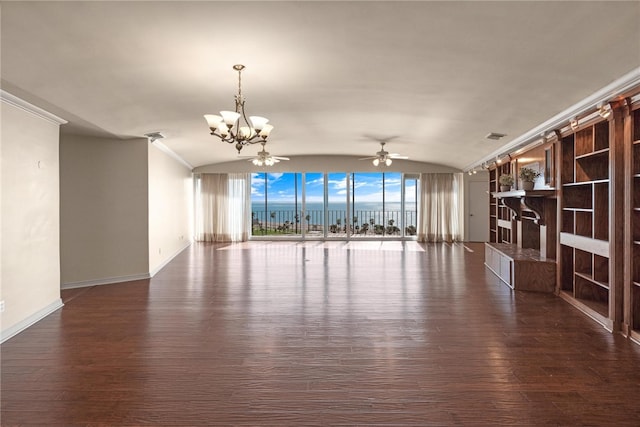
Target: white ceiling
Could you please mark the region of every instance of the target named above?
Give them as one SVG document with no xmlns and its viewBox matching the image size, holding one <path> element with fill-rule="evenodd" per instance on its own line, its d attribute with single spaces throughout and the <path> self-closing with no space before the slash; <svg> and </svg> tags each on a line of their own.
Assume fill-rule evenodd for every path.
<svg viewBox="0 0 640 427">
<path fill-rule="evenodd" d="M 378 137 L 398 136 L 386 148 L 415 160 L 462 168 L 492 152 L 632 70 L 640 66 L 640 2 L 397 2 L 1 2 L 1 64 L 2 88 L 71 122 L 62 131 L 126 138 L 137 137 L 154 130 L 165 133 L 164 144 L 194 166 L 233 160 L 237 155 L 233 147 L 210 136 L 203 114 L 232 108 L 237 86 L 236 62 L 244 64 L 243 85 L 248 114 L 267 116 L 275 127 L 267 147 L 272 154 L 288 156 L 322 154 L 373 155 L 380 146 L 363 135 Z M 500 142 L 484 139 L 490 131 L 509 135 Z M 259 145 L 243 149 L 243 155 L 256 153 Z"/>
</svg>

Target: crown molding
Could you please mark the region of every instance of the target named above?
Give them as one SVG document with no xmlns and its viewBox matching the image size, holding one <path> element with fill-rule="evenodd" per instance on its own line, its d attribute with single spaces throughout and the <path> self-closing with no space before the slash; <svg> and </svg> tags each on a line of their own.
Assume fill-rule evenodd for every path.
<svg viewBox="0 0 640 427">
<path fill-rule="evenodd" d="M 5 91 L 0 89 L 0 99 L 1 101 L 30 113 L 57 125 L 62 125 L 68 123 L 68 121 L 57 116 L 20 98 Z"/>
<path fill-rule="evenodd" d="M 502 157 L 535 142 L 538 139 L 542 138 L 542 133 L 551 131 L 565 127 L 571 118 L 583 115 L 591 110 L 594 110 L 599 104 L 608 102 L 619 96 L 627 96 L 632 95 L 631 92 L 640 88 L 640 66 L 589 96 L 515 139 L 481 159 L 470 164 L 463 169 L 466 172 L 480 166 L 486 162 L 492 162 L 497 157 Z"/>
<path fill-rule="evenodd" d="M 157 140 L 152 141 L 148 138 L 150 143 L 161 151 L 162 151 L 186 167 L 191 171 L 193 171 L 194 167 L 180 156 L 164 144 Z"/>
</svg>

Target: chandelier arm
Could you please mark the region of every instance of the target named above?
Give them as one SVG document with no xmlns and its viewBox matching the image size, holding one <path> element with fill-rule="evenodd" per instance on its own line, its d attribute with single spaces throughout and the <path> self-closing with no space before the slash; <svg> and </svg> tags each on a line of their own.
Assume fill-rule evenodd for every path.
<svg viewBox="0 0 640 427">
<path fill-rule="evenodd" d="M 238 94 L 236 98 L 236 113 L 240 114 L 246 126 L 251 130 L 253 129 L 246 116 L 244 107 L 245 101 L 242 94 L 241 79 L 241 74 L 244 67 L 239 65 L 234 67 L 238 72 Z M 246 139 L 240 132 L 241 123 L 240 118 L 236 124 L 237 128 L 237 134 L 239 142 L 244 145 L 244 141 L 252 139 L 251 131 Z"/>
</svg>

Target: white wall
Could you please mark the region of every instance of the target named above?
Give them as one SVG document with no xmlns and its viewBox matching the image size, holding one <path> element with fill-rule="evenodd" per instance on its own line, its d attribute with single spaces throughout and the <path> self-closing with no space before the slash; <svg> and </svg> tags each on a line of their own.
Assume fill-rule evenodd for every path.
<svg viewBox="0 0 640 427">
<path fill-rule="evenodd" d="M 149 146 L 148 155 L 149 172 L 148 176 L 149 200 L 149 271 L 152 276 L 174 257 L 185 248 L 190 245 L 193 234 L 192 228 L 193 210 L 193 182 L 191 170 L 152 144 Z"/>
<path fill-rule="evenodd" d="M 1 267 L 0 300 L 5 301 L 5 311 L 0 315 L 1 329 L 1 340 L 5 340 L 61 306 L 60 293 L 59 234 L 59 169 L 58 148 L 60 119 L 47 117 L 46 112 L 33 112 L 26 103 L 20 106 L 6 100 L 9 95 L 3 92 L 1 105 L 2 125 L 0 145 L 1 155 L 1 210 L 2 226 L 0 259 Z"/>
<path fill-rule="evenodd" d="M 148 172 L 148 143 L 146 138 L 123 140 L 72 135 L 63 135 L 60 142 L 61 250 L 61 276 L 63 288 L 118 282 L 149 277 Z"/>
</svg>

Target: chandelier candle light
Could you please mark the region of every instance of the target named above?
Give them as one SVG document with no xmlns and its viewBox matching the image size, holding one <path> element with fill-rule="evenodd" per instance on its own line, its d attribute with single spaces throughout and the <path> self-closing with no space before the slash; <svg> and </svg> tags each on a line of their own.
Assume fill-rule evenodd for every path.
<svg viewBox="0 0 640 427">
<path fill-rule="evenodd" d="M 242 94 L 241 83 L 241 73 L 245 66 L 240 64 L 232 66 L 238 73 L 238 93 L 235 97 L 235 111 L 220 111 L 220 115 L 206 114 L 204 116 L 213 135 L 228 143 L 234 144 L 239 154 L 243 146 L 265 141 L 274 127 L 268 123 L 269 120 L 263 117 L 257 116 L 250 116 L 248 120 L 245 111 L 245 100 Z"/>
</svg>

